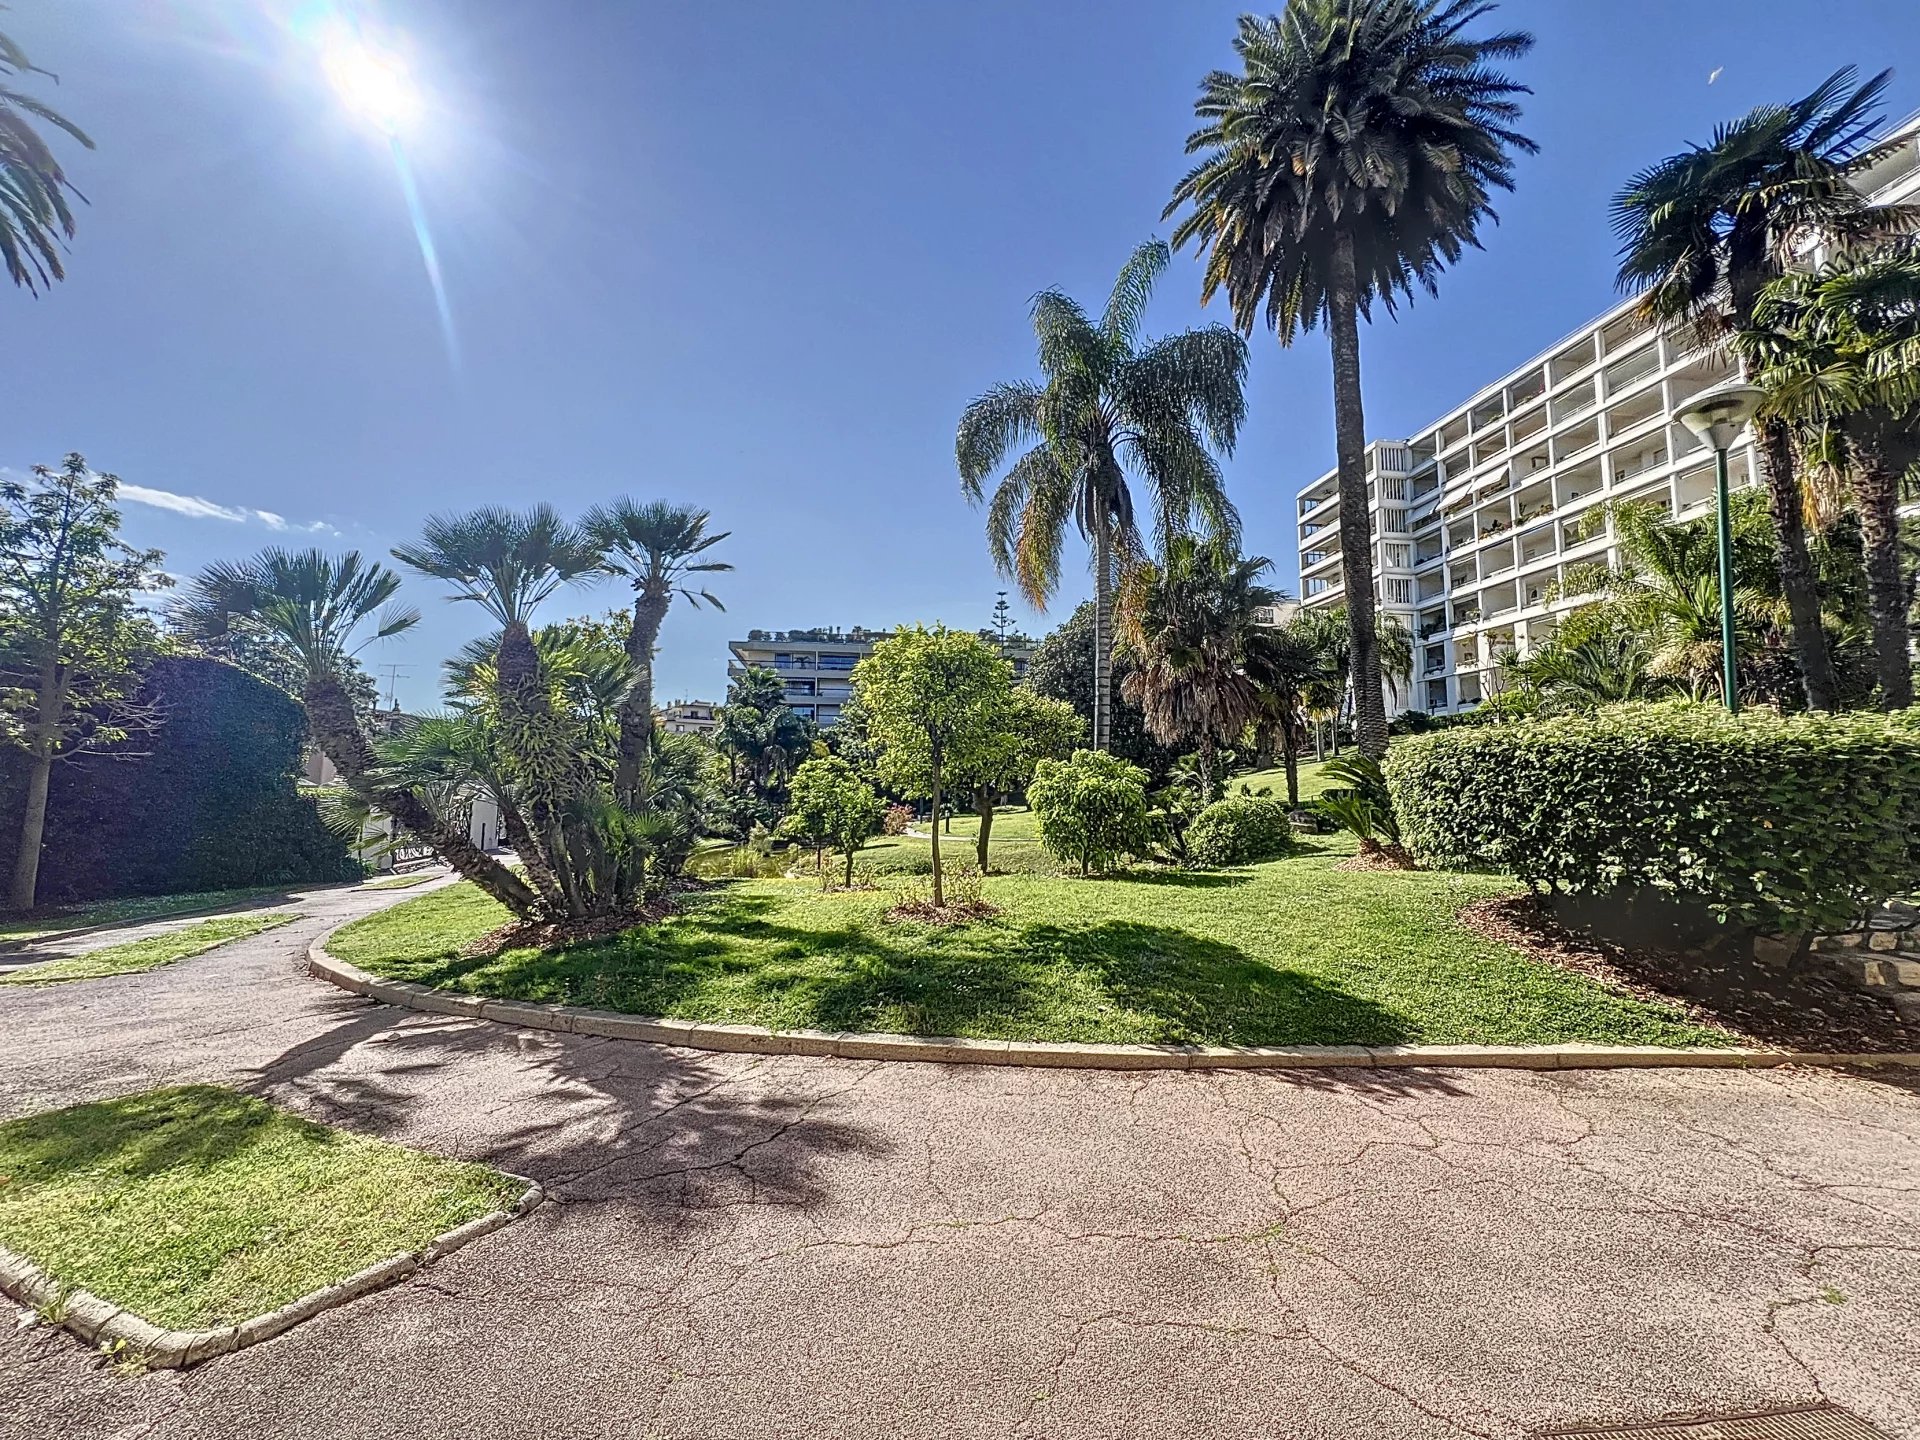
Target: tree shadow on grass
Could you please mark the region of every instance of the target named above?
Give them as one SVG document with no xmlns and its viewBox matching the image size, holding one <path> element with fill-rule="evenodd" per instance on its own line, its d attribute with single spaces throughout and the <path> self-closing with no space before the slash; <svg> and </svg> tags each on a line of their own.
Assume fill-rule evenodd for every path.
<svg viewBox="0 0 1920 1440">
<path fill-rule="evenodd" d="M 85 1171 L 99 1171 L 131 1178 L 206 1169 L 230 1158 L 271 1135 L 277 1117 L 256 1098 L 216 1086 L 194 1085 L 166 1088 L 29 1115 L 0 1126 L 0 1155 L 6 1168 L 5 1183 L 24 1186 Z M 322 1144 L 332 1139 L 331 1132 L 320 1131 L 314 1138 Z"/>
<path fill-rule="evenodd" d="M 1088 877 L 1108 883 L 1190 889 L 1212 889 L 1233 888 L 1247 884 L 1253 877 L 1247 870 L 1198 871 L 1170 870 L 1123 870 L 1101 877 Z"/>
</svg>

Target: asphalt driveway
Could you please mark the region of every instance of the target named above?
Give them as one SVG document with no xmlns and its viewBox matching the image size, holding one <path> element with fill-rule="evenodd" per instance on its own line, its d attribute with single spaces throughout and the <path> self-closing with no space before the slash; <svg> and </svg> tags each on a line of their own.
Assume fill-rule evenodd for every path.
<svg viewBox="0 0 1920 1440">
<path fill-rule="evenodd" d="M 1275 1437 L 1423 1440 L 1833 1399 L 1900 1440 L 1920 1440 L 1920 1082 L 1785 1071 L 1118 1073 L 1013 1070 L 700 1054 L 412 1014 L 346 996 L 300 972 L 307 941 L 345 917 L 419 892 L 330 892 L 297 923 L 149 974 L 0 994 L 0 1115 L 194 1079 L 238 1084 L 323 1119 L 539 1178 L 554 1202 L 404 1284 L 196 1371 L 120 1379 L 62 1333 L 31 1325 L 0 1336 L 0 1437 L 445 1436 Z"/>
</svg>

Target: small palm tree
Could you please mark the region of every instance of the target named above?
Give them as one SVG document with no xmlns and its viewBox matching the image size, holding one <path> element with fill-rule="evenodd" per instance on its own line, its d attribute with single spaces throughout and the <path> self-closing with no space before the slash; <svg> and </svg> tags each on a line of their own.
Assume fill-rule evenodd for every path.
<svg viewBox="0 0 1920 1440">
<path fill-rule="evenodd" d="M 1212 790 L 1216 747 L 1232 742 L 1261 712 L 1260 690 L 1248 667 L 1258 630 L 1255 614 L 1279 602 L 1280 593 L 1258 582 L 1272 565 L 1265 557 L 1240 557 L 1220 542 L 1178 536 L 1169 544 L 1163 564 L 1143 563 L 1130 573 L 1122 591 L 1119 620 L 1121 645 L 1135 666 L 1122 688 L 1126 699 L 1141 708 L 1149 732 L 1163 745 L 1196 744 L 1202 793 Z"/>
<path fill-rule="evenodd" d="M 1300 625 L 1298 616 L 1285 627 L 1259 627 L 1249 645 L 1247 670 L 1259 693 L 1259 704 L 1254 723 L 1261 734 L 1263 746 L 1279 749 L 1285 769 L 1289 806 L 1299 808 L 1298 762 L 1306 743 L 1306 721 L 1318 698 L 1333 692 L 1338 682 L 1333 658 L 1312 631 Z"/>
<path fill-rule="evenodd" d="M 1229 543 L 1237 541 L 1238 518 L 1226 494 L 1216 455 L 1230 455 L 1245 415 L 1246 346 L 1234 332 L 1218 325 L 1143 343 L 1139 328 L 1153 285 L 1170 261 L 1167 245 L 1151 240 L 1129 257 L 1096 324 L 1075 301 L 1056 290 L 1043 291 L 1032 304 L 1042 379 L 998 384 L 966 406 L 958 426 L 956 456 L 963 492 L 976 504 L 1010 452 L 1026 445 L 997 482 L 987 510 L 987 536 L 995 564 L 1037 608 L 1044 608 L 1059 586 L 1061 553 L 1069 523 L 1091 544 L 1095 587 L 1093 745 L 1104 750 L 1111 739 L 1111 673 L 1116 560 L 1130 565 L 1146 550 L 1128 472 L 1150 489 L 1148 514 L 1159 550 L 1191 528 Z"/>
<path fill-rule="evenodd" d="M 1735 341 L 1757 382 L 1769 391 L 1763 412 L 1800 428 L 1803 454 L 1823 460 L 1823 468 L 1846 475 L 1858 506 L 1864 544 L 1877 677 L 1883 706 L 1902 709 L 1913 702 L 1909 615 L 1913 593 L 1902 554 L 1898 509 L 1903 478 L 1920 459 L 1920 247 L 1904 240 L 1857 258 L 1844 255 L 1815 271 L 1788 273 L 1767 286 L 1753 307 L 1751 325 Z"/>
<path fill-rule="evenodd" d="M 183 633 L 211 637 L 223 635 L 240 616 L 281 640 L 298 659 L 305 672 L 302 695 L 313 740 L 352 791 L 432 847 L 459 872 L 520 916 L 531 915 L 540 898 L 518 875 L 474 846 L 464 829 L 447 824 L 413 788 L 383 778 L 373 744 L 362 727 L 343 677 L 346 661 L 366 645 L 404 632 L 420 620 L 418 611 L 390 605 L 402 582 L 397 574 L 353 551 L 336 557 L 317 550 L 293 552 L 271 547 L 248 561 L 215 563 L 194 579 L 172 609 L 171 621 Z"/>
<path fill-rule="evenodd" d="M 627 651 L 637 677 L 622 707 L 615 794 L 626 804 L 635 796 L 651 745 L 653 726 L 653 660 L 661 627 L 676 594 L 698 609 L 702 602 L 724 611 L 720 600 L 691 576 L 732 571 L 731 563 L 700 558 L 730 532 L 706 533 L 711 516 L 706 510 L 659 501 L 642 504 L 623 498 L 591 510 L 583 522 L 586 534 L 601 549 L 606 569 L 628 577 L 635 593 Z"/>
<path fill-rule="evenodd" d="M 30 117 L 48 122 L 90 150 L 93 140 L 65 117 L 7 82 L 24 75 L 54 76 L 32 63 L 18 45 L 0 32 L 0 257 L 12 282 L 34 293 L 65 277 L 61 257 L 62 243 L 76 232 L 68 195 L 78 196 L 55 155 L 31 123 Z"/>
<path fill-rule="evenodd" d="M 1614 227 L 1621 243 L 1619 285 L 1641 296 L 1640 310 L 1648 319 L 1711 344 L 1752 329 L 1763 288 L 1793 265 L 1814 242 L 1848 246 L 1920 225 L 1920 206 L 1873 207 L 1854 186 L 1855 175 L 1886 152 L 1871 145 L 1891 71 L 1857 85 L 1852 67 L 1838 71 L 1807 96 L 1790 104 L 1761 106 L 1716 131 L 1708 145 L 1691 147 L 1635 175 L 1613 201 Z M 1802 511 L 1789 424 L 1776 414 L 1758 422 L 1759 457 L 1773 518 L 1781 579 L 1791 617 L 1791 633 L 1811 708 L 1837 709 L 1840 691 L 1822 628 L 1820 602 Z"/>
<path fill-rule="evenodd" d="M 1513 188 L 1512 154 L 1537 148 L 1515 128 L 1518 95 L 1528 92 L 1494 67 L 1528 52 L 1533 39 L 1519 30 L 1474 38 L 1465 30 L 1494 7 L 1476 0 L 1291 0 L 1279 17 L 1242 16 L 1235 45 L 1241 68 L 1213 72 L 1203 80 L 1188 152 L 1202 157 L 1177 186 L 1166 214 L 1190 205 L 1173 241 L 1205 250 L 1204 297 L 1225 290 L 1238 329 L 1249 334 L 1262 316 L 1284 345 L 1324 323 L 1332 346 L 1342 549 L 1359 741 L 1366 754 L 1384 755 L 1389 732 L 1377 648 L 1358 325 L 1378 308 L 1391 316 L 1417 286 L 1433 294 L 1440 272 L 1477 241 L 1481 223 L 1496 219 L 1489 196 Z"/>
</svg>

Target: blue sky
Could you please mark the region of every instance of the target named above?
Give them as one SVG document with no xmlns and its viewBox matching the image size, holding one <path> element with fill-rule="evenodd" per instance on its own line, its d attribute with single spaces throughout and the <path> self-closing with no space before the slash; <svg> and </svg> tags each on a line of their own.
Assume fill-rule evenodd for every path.
<svg viewBox="0 0 1920 1440">
<path fill-rule="evenodd" d="M 1208 0 L 980 0 L 942 7 L 873 0 L 701 4 L 686 0 L 394 0 L 368 13 L 401 34 L 428 105 L 406 138 L 444 276 L 458 359 L 449 350 L 386 142 L 336 102 L 301 31 L 317 12 L 308 0 L 16 0 L 5 27 L 63 82 L 48 96 L 95 136 L 97 152 L 62 151 L 88 199 L 64 283 L 42 298 L 0 292 L 0 464 L 52 463 L 73 448 L 167 504 L 127 504 L 129 537 L 165 549 L 176 573 L 277 540 L 386 551 L 434 510 L 547 499 L 572 513 L 615 493 L 699 502 L 727 530 L 726 616 L 677 608 L 665 629 L 658 694 L 721 696 L 727 636 L 758 626 L 985 620 L 1000 586 L 952 470 L 952 431 L 961 406 L 989 382 L 1031 373 L 1028 297 L 1054 284 L 1097 304 L 1131 246 L 1159 231 L 1201 74 L 1226 60 L 1237 6 Z M 1626 174 L 1757 102 L 1799 95 L 1840 64 L 1898 65 L 1891 114 L 1920 107 L 1920 7 L 1891 0 L 1509 0 L 1496 17 L 1539 36 L 1518 75 L 1536 88 L 1523 127 L 1540 142 L 1486 247 L 1448 275 L 1442 294 L 1362 337 L 1370 433 L 1405 434 L 1610 304 L 1613 256 L 1604 203 Z M 1228 474 L 1252 550 L 1272 556 L 1287 587 L 1296 579 L 1290 497 L 1331 464 L 1330 375 L 1321 336 L 1286 351 L 1256 335 L 1249 425 Z M 398 664 L 402 702 L 431 704 L 439 659 L 484 622 L 419 579 L 407 591 L 428 617 L 412 637 L 366 653 L 370 665 Z M 1149 322 L 1156 333 L 1201 322 L 1196 263 L 1186 259 L 1164 280 Z M 555 602 L 555 617 L 623 603 L 610 585 Z"/>
</svg>

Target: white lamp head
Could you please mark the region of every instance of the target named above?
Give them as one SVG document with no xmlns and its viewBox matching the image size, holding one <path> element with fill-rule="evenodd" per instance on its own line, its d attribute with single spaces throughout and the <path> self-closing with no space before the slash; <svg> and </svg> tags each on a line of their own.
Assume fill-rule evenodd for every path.
<svg viewBox="0 0 1920 1440">
<path fill-rule="evenodd" d="M 1677 417 L 1691 432 L 1717 450 L 1729 450 L 1759 408 L 1765 393 L 1757 386 L 1737 381 L 1706 391 L 1689 402 L 1678 412 Z"/>
</svg>

